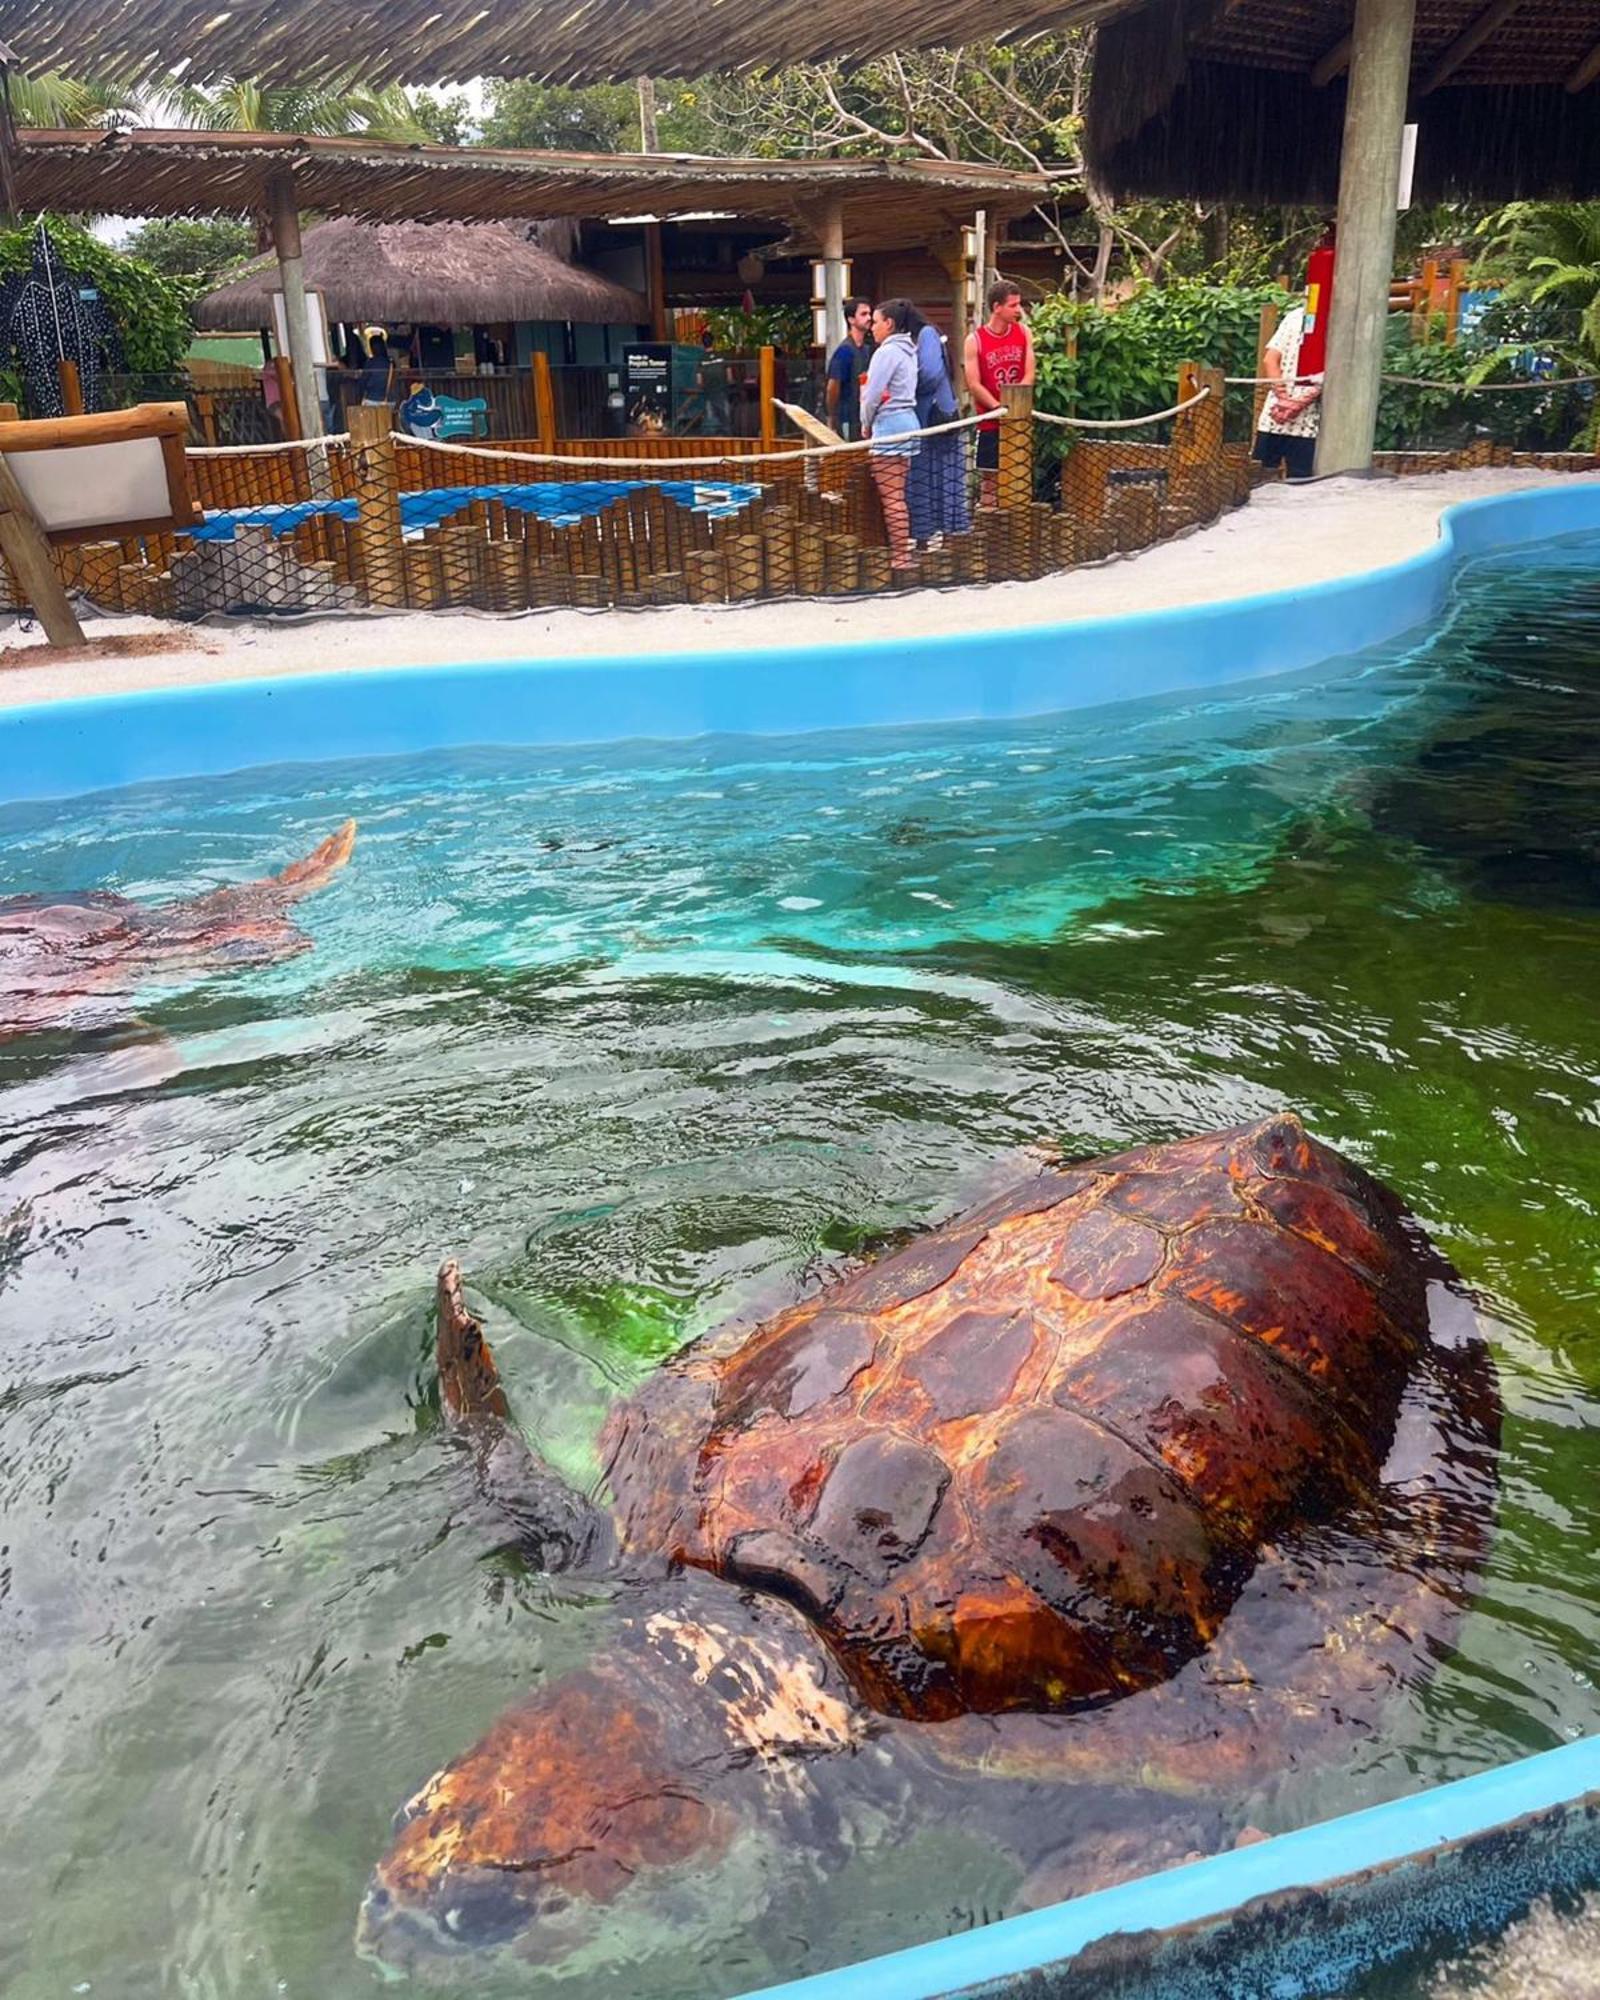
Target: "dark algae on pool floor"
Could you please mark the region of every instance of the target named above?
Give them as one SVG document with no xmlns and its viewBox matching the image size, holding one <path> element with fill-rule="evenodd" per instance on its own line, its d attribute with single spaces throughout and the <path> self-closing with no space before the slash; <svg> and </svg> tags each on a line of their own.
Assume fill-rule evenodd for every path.
<svg viewBox="0 0 1600 2000">
<path fill-rule="evenodd" d="M 1506 1405 L 1496 1538 L 1456 1646 L 1332 1766 L 1287 1761 L 1237 1812 L 1268 1832 L 1407 1792 L 1597 1728 L 1594 1429 L 1600 1418 L 1600 922 L 1593 849 L 1600 668 L 1596 547 L 1575 543 L 1467 571 L 1448 622 L 1423 643 L 1237 691 L 1027 723 L 797 740 L 301 766 L 0 811 L 0 893 L 105 889 L 157 903 L 260 875 L 353 816 L 363 828 L 352 866 L 296 914 L 315 947 L 287 964 L 138 994 L 138 1022 L 75 1022 L 0 1049 L 0 1496 L 5 1512 L 0 1621 L 11 1729 L 0 1887 L 0 1981 L 10 1996 L 327 1994 L 383 1990 L 354 1952 L 355 1914 L 396 1805 L 522 1693 L 591 1659 L 625 1611 L 616 1582 L 539 1577 L 495 1549 L 438 1422 L 430 1353 L 432 1279 L 441 1253 L 462 1257 L 529 1440 L 566 1478 L 589 1486 L 607 1411 L 680 1343 L 734 1316 L 773 1312 L 848 1256 L 950 1215 L 1016 1177 L 1041 1139 L 1079 1156 L 1260 1119 L 1286 1106 L 1401 1193 L 1484 1302 Z M 461 1972 L 461 1993 L 614 1994 L 650 1996 L 726 1994 L 988 1919 L 1011 1905 L 1018 1878 L 980 1828 L 863 1788 L 843 1875 L 750 1843 L 707 1872 L 686 1951 L 610 1937 L 557 1984 Z"/>
</svg>

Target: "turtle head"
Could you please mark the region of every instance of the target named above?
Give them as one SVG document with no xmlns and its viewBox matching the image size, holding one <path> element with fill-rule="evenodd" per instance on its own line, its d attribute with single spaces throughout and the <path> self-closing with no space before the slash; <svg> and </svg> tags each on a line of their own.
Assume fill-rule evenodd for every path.
<svg viewBox="0 0 1600 2000">
<path fill-rule="evenodd" d="M 847 1746 L 855 1732 L 846 1706 L 823 1689 L 804 1659 L 777 1662 L 784 1678 L 772 1679 L 776 1647 L 743 1630 L 670 1613 L 639 1620 L 623 1642 L 507 1711 L 475 1746 L 431 1779 L 401 1813 L 393 1845 L 376 1870 L 361 1912 L 357 1943 L 361 1953 L 413 1978 L 459 1979 L 465 1954 L 492 1954 L 566 1974 L 617 1972 L 655 1956 L 702 1948 L 762 1907 L 785 1865 L 779 1829 L 790 1807 L 809 1797 L 807 1765 L 818 1750 Z"/>
<path fill-rule="evenodd" d="M 394 1843 L 376 1870 L 361 1912 L 357 1949 L 412 1977 L 458 1975 L 465 1954 L 497 1954 L 543 1966 L 602 1962 L 608 1936 L 616 1954 L 637 1952 L 694 1917 L 675 1892 L 681 1884 L 690 1901 L 695 1880 L 729 1845 L 734 1819 L 695 1766 L 692 1746 L 670 1732 L 662 1707 L 606 1674 L 605 1663 L 573 1673 L 504 1714 L 478 1744 L 430 1780 L 401 1813 Z"/>
</svg>

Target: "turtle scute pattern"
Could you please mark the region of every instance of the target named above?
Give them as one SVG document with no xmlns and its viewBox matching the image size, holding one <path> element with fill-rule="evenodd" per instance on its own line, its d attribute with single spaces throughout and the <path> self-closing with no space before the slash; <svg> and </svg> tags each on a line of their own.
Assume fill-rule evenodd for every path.
<svg viewBox="0 0 1600 2000">
<path fill-rule="evenodd" d="M 1066 1710 L 1161 1681 L 1209 1643 L 1267 1543 L 1287 1529 L 1373 1495 L 1407 1379 L 1427 1339 L 1426 1260 L 1397 1200 L 1286 1117 L 1205 1139 L 1142 1149 L 1036 1178 L 780 1316 L 733 1349 L 692 1350 L 614 1426 L 611 1470 L 626 1540 L 792 1601 L 815 1623 L 865 1700 L 882 1711 L 935 1721 L 968 1711 Z"/>
</svg>

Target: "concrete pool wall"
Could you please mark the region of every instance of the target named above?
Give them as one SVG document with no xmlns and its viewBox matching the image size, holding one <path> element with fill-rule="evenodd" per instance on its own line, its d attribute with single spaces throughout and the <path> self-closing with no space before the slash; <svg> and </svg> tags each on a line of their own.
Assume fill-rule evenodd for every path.
<svg viewBox="0 0 1600 2000">
<path fill-rule="evenodd" d="M 484 745 L 551 745 L 725 734 L 784 735 L 827 729 L 1034 716 L 1112 702 L 1210 688 L 1317 665 L 1421 628 L 1442 609 L 1456 565 L 1467 558 L 1600 527 L 1600 482 L 1566 482 L 1459 504 L 1445 512 L 1435 546 L 1393 565 L 1299 589 L 1054 625 L 920 638 L 900 651 L 883 641 L 790 649 L 732 648 L 710 652 L 353 671 L 59 700 L 0 709 L 0 800 L 45 799 L 167 778 L 221 774 L 253 766 Z M 971 616 L 981 620 L 993 602 L 974 592 Z"/>
</svg>

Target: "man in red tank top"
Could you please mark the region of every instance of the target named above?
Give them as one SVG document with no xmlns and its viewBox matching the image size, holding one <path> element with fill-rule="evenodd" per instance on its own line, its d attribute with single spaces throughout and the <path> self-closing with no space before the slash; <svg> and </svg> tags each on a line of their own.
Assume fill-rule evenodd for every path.
<svg viewBox="0 0 1600 2000">
<path fill-rule="evenodd" d="M 1023 305 L 1019 288 L 1002 278 L 990 286 L 986 300 L 989 318 L 966 337 L 964 356 L 965 380 L 978 412 L 1002 408 L 1001 388 L 1008 385 L 1031 385 L 1035 378 L 1035 357 L 1030 333 L 1022 319 Z M 980 506 L 992 509 L 998 501 L 999 423 L 978 427 L 977 463 L 981 474 Z"/>
</svg>

